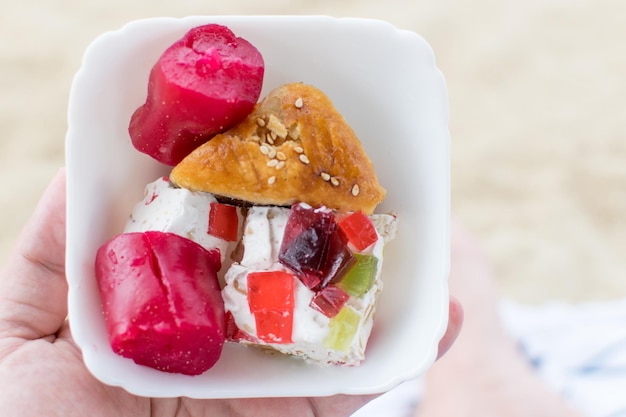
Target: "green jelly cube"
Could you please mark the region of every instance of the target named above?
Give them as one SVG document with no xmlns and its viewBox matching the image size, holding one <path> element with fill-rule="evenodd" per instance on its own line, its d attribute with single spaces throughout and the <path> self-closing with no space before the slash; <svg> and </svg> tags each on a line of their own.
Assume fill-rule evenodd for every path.
<svg viewBox="0 0 626 417">
<path fill-rule="evenodd" d="M 341 310 L 329 323 L 330 332 L 323 342 L 324 348 L 331 349 L 338 351 L 347 352 L 357 332 L 361 317 L 359 313 L 349 306 L 344 306 Z"/>
<path fill-rule="evenodd" d="M 352 296 L 360 297 L 371 289 L 376 277 L 378 263 L 378 258 L 372 255 L 354 254 L 356 261 L 354 265 L 348 270 L 336 285 Z"/>
</svg>

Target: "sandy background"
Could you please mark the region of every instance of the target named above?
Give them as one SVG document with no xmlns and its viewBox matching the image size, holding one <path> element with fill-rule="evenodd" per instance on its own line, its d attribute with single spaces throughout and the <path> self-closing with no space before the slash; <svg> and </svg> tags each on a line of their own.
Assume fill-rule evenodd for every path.
<svg viewBox="0 0 626 417">
<path fill-rule="evenodd" d="M 555 299 L 576 301 L 626 296 L 626 27 L 623 23 L 626 3 L 620 0 L 465 0 L 381 1 L 297 0 L 166 1 L 154 0 L 127 1 L 25 0 L 19 2 L 0 0 L 0 174 L 5 190 L 0 195 L 0 262 L 4 261 L 16 235 L 51 176 L 64 164 L 64 140 L 69 87 L 86 47 L 100 33 L 118 28 L 130 20 L 144 17 L 225 14 L 322 14 L 379 18 L 421 34 L 430 43 L 448 83 L 452 145 L 452 202 L 453 210 L 483 242 L 496 267 L 503 294 L 531 303 Z"/>
</svg>

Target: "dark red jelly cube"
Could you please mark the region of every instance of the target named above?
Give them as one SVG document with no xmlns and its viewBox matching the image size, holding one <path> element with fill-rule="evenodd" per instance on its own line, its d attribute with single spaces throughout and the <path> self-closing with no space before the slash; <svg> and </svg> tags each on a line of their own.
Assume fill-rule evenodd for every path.
<svg viewBox="0 0 626 417">
<path fill-rule="evenodd" d="M 315 210 L 297 203 L 292 208 L 285 230 L 279 254 L 279 261 L 293 270 L 301 274 L 308 274 L 321 277 L 320 271 L 325 262 L 329 235 L 336 230 L 336 224 L 333 214 L 327 210 Z"/>
<path fill-rule="evenodd" d="M 339 221 L 339 226 L 350 242 L 358 251 L 363 251 L 378 240 L 378 236 L 375 228 L 370 218 L 360 211 L 357 211 L 345 217 Z"/>
<path fill-rule="evenodd" d="M 296 203 L 292 208 L 286 227 L 279 254 L 279 262 L 296 272 L 301 280 L 308 288 L 316 290 L 323 287 L 351 263 L 351 254 L 338 230 L 334 214 L 330 210 L 323 208 L 316 209 Z"/>
<path fill-rule="evenodd" d="M 342 275 L 350 269 L 350 267 L 356 263 L 356 259 L 348 247 L 338 228 L 328 238 L 328 242 L 325 262 L 321 269 L 321 278 L 320 283 L 317 288 L 325 288 L 330 282 L 339 280 Z"/>
<path fill-rule="evenodd" d="M 340 288 L 330 284 L 314 295 L 309 306 L 330 318 L 336 316 L 348 300 L 350 295 Z"/>
<path fill-rule="evenodd" d="M 307 288 L 312 289 L 317 289 L 321 287 L 322 282 L 322 278 L 316 273 L 309 274 L 305 273 L 301 274 L 297 274 L 299 279 Z"/>
</svg>

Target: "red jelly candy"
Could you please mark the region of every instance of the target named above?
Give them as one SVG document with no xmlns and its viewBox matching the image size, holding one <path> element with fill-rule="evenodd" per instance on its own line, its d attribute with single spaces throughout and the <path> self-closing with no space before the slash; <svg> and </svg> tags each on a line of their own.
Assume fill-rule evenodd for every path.
<svg viewBox="0 0 626 417">
<path fill-rule="evenodd" d="M 293 310 L 294 306 L 294 285 L 293 281 L 294 277 L 289 273 L 282 271 L 263 271 L 249 273 L 247 278 L 248 294 L 248 300 L 251 313 L 267 310 Z"/>
<path fill-rule="evenodd" d="M 296 203 L 292 208 L 285 229 L 279 255 L 279 261 L 288 267 L 302 275 L 309 274 L 315 276 L 320 276 L 320 269 L 324 265 L 328 242 L 328 237 L 336 228 L 336 223 L 333 214 L 328 210 L 316 210 Z"/>
<path fill-rule="evenodd" d="M 254 314 L 258 339 L 268 343 L 292 343 L 292 337 L 294 298 L 294 277 L 289 273 L 282 271 L 264 271 L 260 272 L 252 272 L 247 276 L 248 300 L 250 311 Z"/>
<path fill-rule="evenodd" d="M 326 287 L 331 282 L 339 280 L 356 262 L 355 257 L 347 246 L 345 240 L 337 228 L 328 238 L 328 243 L 325 262 L 321 269 L 321 282 L 317 289 Z"/>
<path fill-rule="evenodd" d="M 310 306 L 321 313 L 330 318 L 336 316 L 351 296 L 343 290 L 333 285 L 329 285 L 316 294 L 314 296 L 311 301 Z"/>
<path fill-rule="evenodd" d="M 238 217 L 236 208 L 237 207 L 219 203 L 211 203 L 210 208 L 208 230 L 209 234 L 228 241 L 236 241 L 238 238 Z"/>
<path fill-rule="evenodd" d="M 338 231 L 334 215 L 330 210 L 323 208 L 314 209 L 297 203 L 292 208 L 285 230 L 279 254 L 279 262 L 296 272 L 304 285 L 311 289 L 316 290 L 324 287 L 351 264 L 352 255 Z"/>
<path fill-rule="evenodd" d="M 151 71 L 148 83 L 147 101 L 134 112 L 129 125 L 129 132 L 135 148 L 170 166 L 176 165 L 193 150 L 216 134 L 228 129 L 243 120 L 252 110 L 260 95 L 264 73 L 264 61 L 259 51 L 247 41 L 234 35 L 227 27 L 215 24 L 209 24 L 192 29 L 165 51 Z"/>
<path fill-rule="evenodd" d="M 293 311 L 266 310 L 255 313 L 255 322 L 257 333 L 257 337 L 261 340 L 267 343 L 285 344 L 292 343 L 293 319 Z"/>
<path fill-rule="evenodd" d="M 220 356 L 225 339 L 225 311 L 216 272 L 221 268 L 219 250 L 208 251 L 192 241 L 171 233 L 151 231 L 143 233 L 131 233 L 119 235 L 100 247 L 96 256 L 96 276 L 102 301 L 107 330 L 112 348 L 119 355 L 133 359 L 136 363 L 167 372 L 195 375 L 200 374 L 212 367 Z"/>
<path fill-rule="evenodd" d="M 373 244 L 379 239 L 375 228 L 370 218 L 360 211 L 357 211 L 347 216 L 339 221 L 339 226 L 346 236 L 351 244 L 359 251 L 363 251 Z"/>
</svg>

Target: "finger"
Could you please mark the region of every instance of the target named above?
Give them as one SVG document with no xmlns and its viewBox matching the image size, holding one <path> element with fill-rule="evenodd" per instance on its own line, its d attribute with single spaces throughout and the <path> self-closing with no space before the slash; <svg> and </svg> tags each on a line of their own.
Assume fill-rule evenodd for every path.
<svg viewBox="0 0 626 417">
<path fill-rule="evenodd" d="M 67 314 L 67 286 L 65 276 L 65 171 L 61 168 L 42 196 L 31 217 L 20 234 L 16 244 L 6 264 L 0 272 L 0 337 L 17 337 L 27 339 L 35 339 L 54 334 L 61 326 Z"/>
<path fill-rule="evenodd" d="M 463 322 L 463 308 L 459 301 L 455 297 L 450 297 L 449 308 L 449 317 L 448 326 L 444 335 L 440 341 L 438 347 L 438 352 L 437 359 L 441 358 L 452 346 L 457 338 L 461 330 Z"/>
<path fill-rule="evenodd" d="M 381 394 L 374 394 L 370 395 L 337 395 L 329 397 L 310 398 L 311 407 L 315 416 L 349 416 L 364 406 L 369 402 L 376 398 Z"/>
</svg>

